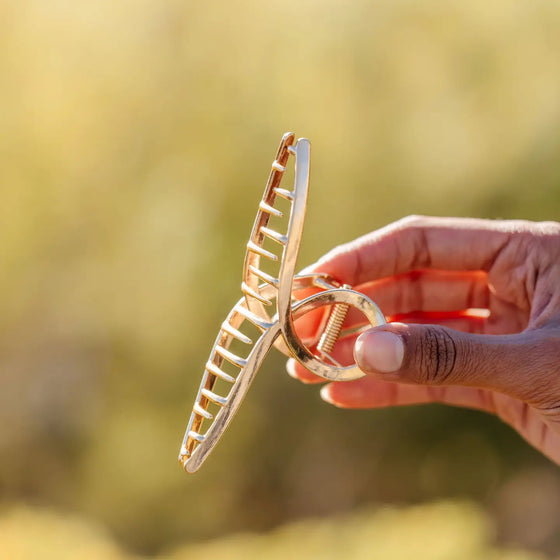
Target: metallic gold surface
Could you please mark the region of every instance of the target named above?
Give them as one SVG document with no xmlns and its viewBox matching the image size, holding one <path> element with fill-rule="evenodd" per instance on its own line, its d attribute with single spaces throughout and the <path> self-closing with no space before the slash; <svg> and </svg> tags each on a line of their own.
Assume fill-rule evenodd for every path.
<svg viewBox="0 0 560 560">
<path fill-rule="evenodd" d="M 310 160 L 310 142 L 306 139 L 299 139 L 294 145 L 294 133 L 287 133 L 283 137 L 275 157 L 247 246 L 241 288 L 244 295 L 232 309 L 220 329 L 204 371 L 180 451 L 179 460 L 187 472 L 194 473 L 207 457 L 233 418 L 269 349 L 274 345 L 287 356 L 292 356 L 311 372 L 325 379 L 339 381 L 355 379 L 364 375 L 356 365 L 343 367 L 329 355 L 341 334 L 342 324 L 350 306 L 358 308 L 372 326 L 382 324 L 386 321 L 378 307 L 366 296 L 324 274 L 296 275 L 297 260 L 303 232 L 309 184 Z M 295 329 L 294 319 L 320 306 L 333 306 L 327 324 L 322 324 L 316 340 L 301 340 Z M 295 175 L 293 191 L 279 186 L 291 157 L 295 158 Z M 286 217 L 288 222 L 285 234 L 273 229 L 270 223 L 272 217 L 280 219 Z M 263 258 L 280 265 L 277 277 L 262 269 Z M 290 207 L 288 216 L 276 206 L 277 196 L 285 199 Z M 244 330 L 251 323 L 260 333 L 257 340 L 252 340 Z M 231 346 L 236 340 L 248 349 L 242 356 L 232 351 Z M 229 389 L 226 395 L 220 394 L 214 390 L 218 381 L 224 382 Z M 313 288 L 323 290 L 305 298 L 298 297 L 300 292 Z M 278 252 L 264 246 L 268 239 L 277 248 Z M 318 340 L 316 351 L 310 350 Z M 210 412 L 210 407 L 217 408 L 217 412 Z"/>
</svg>

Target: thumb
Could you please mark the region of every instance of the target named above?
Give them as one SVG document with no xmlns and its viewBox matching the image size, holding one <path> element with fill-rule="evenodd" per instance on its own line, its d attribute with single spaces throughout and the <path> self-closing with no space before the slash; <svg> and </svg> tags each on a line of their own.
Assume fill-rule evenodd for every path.
<svg viewBox="0 0 560 560">
<path fill-rule="evenodd" d="M 480 335 L 467 333 L 436 325 L 390 323 L 367 331 L 357 339 L 354 352 L 357 365 L 366 373 L 383 375 L 384 380 L 426 385 L 454 385 L 473 386 L 496 390 L 527 401 L 541 401 L 546 394 L 560 396 L 560 331 L 555 328 L 544 328 L 513 335 Z"/>
</svg>

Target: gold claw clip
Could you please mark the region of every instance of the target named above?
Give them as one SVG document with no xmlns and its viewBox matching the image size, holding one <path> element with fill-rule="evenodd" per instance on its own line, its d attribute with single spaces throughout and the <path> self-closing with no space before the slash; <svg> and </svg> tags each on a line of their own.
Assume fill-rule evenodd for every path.
<svg viewBox="0 0 560 560">
<path fill-rule="evenodd" d="M 256 217 L 246 250 L 241 288 L 243 296 L 234 306 L 221 326 L 207 362 L 179 454 L 179 462 L 188 473 L 196 472 L 215 446 L 236 413 L 268 351 L 273 345 L 286 356 L 292 357 L 315 375 L 331 381 L 348 381 L 364 376 L 356 365 L 342 366 L 330 355 L 336 342 L 343 335 L 342 325 L 350 307 L 355 307 L 364 315 L 368 326 L 384 324 L 386 319 L 375 303 L 361 293 L 324 274 L 296 274 L 296 264 L 302 237 L 308 197 L 310 166 L 310 142 L 303 137 L 295 141 L 294 133 L 286 133 L 281 140 Z M 295 320 L 308 312 L 329 305 L 330 311 L 315 340 L 302 340 L 296 331 Z M 295 162 L 293 191 L 281 186 L 283 177 L 292 158 Z M 277 222 L 284 227 L 284 234 L 273 224 Z"/>
</svg>

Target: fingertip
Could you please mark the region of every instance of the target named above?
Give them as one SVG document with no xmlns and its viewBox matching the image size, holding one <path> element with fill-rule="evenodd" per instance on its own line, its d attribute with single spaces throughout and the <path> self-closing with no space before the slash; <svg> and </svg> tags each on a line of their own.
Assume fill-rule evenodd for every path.
<svg viewBox="0 0 560 560">
<path fill-rule="evenodd" d="M 352 404 L 348 402 L 344 399 L 344 391 L 340 391 L 340 384 L 345 385 L 349 382 L 334 382 L 326 385 L 321 388 L 320 392 L 320 396 L 323 401 L 338 408 L 348 409 L 349 408 L 353 408 Z M 341 400 L 337 394 L 338 393 L 342 393 L 343 398 Z"/>
<path fill-rule="evenodd" d="M 402 337 L 398 333 L 387 329 L 387 325 L 382 327 L 371 329 L 360 335 L 357 340 L 354 347 L 354 355 L 356 362 L 362 371 L 369 373 L 380 373 L 384 374 L 397 372 L 402 366 L 404 355 L 404 343 Z"/>
<path fill-rule="evenodd" d="M 399 386 L 395 383 L 385 381 L 374 376 L 366 376 L 352 381 L 338 382 L 333 382 L 321 389 L 321 398 L 327 402 L 341 409 L 361 409 L 380 408 L 399 404 Z"/>
<path fill-rule="evenodd" d="M 323 382 L 323 380 L 315 375 L 308 371 L 302 366 L 293 358 L 289 358 L 286 363 L 286 370 L 289 376 L 298 381 L 305 384 L 315 384 Z"/>
<path fill-rule="evenodd" d="M 286 363 L 286 370 L 289 376 L 293 378 L 297 379 L 297 377 L 295 369 L 295 361 L 293 358 L 289 358 Z"/>
<path fill-rule="evenodd" d="M 322 400 L 329 404 L 334 405 L 335 405 L 335 402 L 332 397 L 330 389 L 331 385 L 332 384 L 327 384 L 320 389 L 320 396 Z"/>
</svg>

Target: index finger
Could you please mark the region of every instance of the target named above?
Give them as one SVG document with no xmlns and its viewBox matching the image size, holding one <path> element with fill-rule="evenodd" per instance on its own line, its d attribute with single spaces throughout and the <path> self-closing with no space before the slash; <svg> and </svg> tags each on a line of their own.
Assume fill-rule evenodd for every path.
<svg viewBox="0 0 560 560">
<path fill-rule="evenodd" d="M 470 271 L 479 270 L 488 271 L 511 239 L 514 232 L 527 229 L 526 221 L 496 221 L 467 218 L 447 218 L 412 216 L 400 220 L 339 247 L 328 253 L 305 271 L 323 272 L 328 273 L 340 281 L 354 286 L 373 280 L 421 269 L 460 270 Z"/>
</svg>

